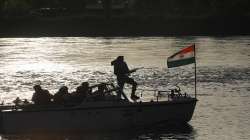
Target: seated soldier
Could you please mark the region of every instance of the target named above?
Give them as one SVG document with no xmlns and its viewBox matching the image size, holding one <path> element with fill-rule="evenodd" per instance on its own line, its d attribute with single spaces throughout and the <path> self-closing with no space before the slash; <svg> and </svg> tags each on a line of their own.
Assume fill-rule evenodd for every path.
<svg viewBox="0 0 250 140">
<path fill-rule="evenodd" d="M 80 85 L 82 86 L 79 86 L 79 90 L 80 96 L 81 99 L 85 99 L 90 93 L 89 83 L 88 82 L 84 82 Z"/>
<path fill-rule="evenodd" d="M 18 96 L 13 102 L 16 106 L 20 105 L 22 102 L 22 101 Z"/>
<path fill-rule="evenodd" d="M 98 86 L 98 90 L 93 93 L 94 99 L 96 101 L 104 100 L 105 98 L 105 93 L 107 90 L 107 88 L 105 84 L 99 84 Z"/>
<path fill-rule="evenodd" d="M 68 91 L 68 87 L 64 86 L 62 86 L 57 93 L 53 96 L 54 102 L 56 104 L 64 104 L 66 99 L 69 94 Z"/>
<path fill-rule="evenodd" d="M 40 105 L 47 105 L 51 103 L 52 95 L 48 92 L 50 91 L 42 89 L 40 85 L 36 85 L 32 88 L 34 88 L 35 92 L 32 97 L 32 100 L 35 104 Z"/>
<path fill-rule="evenodd" d="M 81 103 L 90 93 L 89 83 L 88 82 L 84 82 L 80 85 L 82 86 L 77 87 L 76 91 L 71 94 L 71 102 L 76 103 Z"/>
</svg>

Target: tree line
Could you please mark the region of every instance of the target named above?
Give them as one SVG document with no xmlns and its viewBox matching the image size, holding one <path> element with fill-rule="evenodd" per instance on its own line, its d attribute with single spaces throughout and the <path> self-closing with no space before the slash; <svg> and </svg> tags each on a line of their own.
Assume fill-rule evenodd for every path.
<svg viewBox="0 0 250 140">
<path fill-rule="evenodd" d="M 84 12 L 86 5 L 91 4 L 102 4 L 103 8 L 107 15 L 112 14 L 112 3 L 130 3 L 129 8 L 125 9 L 125 12 L 129 13 L 133 15 L 156 16 L 217 16 L 250 16 L 250 0 L 73 0 L 27 0 L 0 0 L 0 16 L 3 16 L 7 14 L 13 15 L 14 14 L 20 15 L 28 13 L 31 10 L 42 8 L 65 8 L 72 11 L 79 12 Z"/>
<path fill-rule="evenodd" d="M 138 13 L 150 14 L 150 13 L 162 15 L 169 15 L 174 14 L 172 15 L 202 16 L 218 16 L 245 15 L 249 15 L 250 13 L 250 1 L 248 0 L 138 0 L 135 6 Z"/>
</svg>

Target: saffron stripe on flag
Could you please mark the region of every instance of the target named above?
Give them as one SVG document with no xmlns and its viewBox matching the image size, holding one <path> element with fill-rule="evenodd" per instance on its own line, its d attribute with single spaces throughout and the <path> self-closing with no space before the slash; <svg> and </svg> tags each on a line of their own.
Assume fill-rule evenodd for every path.
<svg viewBox="0 0 250 140">
<path fill-rule="evenodd" d="M 192 45 L 187 47 L 179 51 L 173 55 L 168 58 L 167 63 L 169 68 L 174 67 L 182 66 L 183 65 L 187 65 L 193 63 L 195 63 L 195 58 L 194 53 L 195 49 L 195 45 L 194 44 Z"/>
</svg>

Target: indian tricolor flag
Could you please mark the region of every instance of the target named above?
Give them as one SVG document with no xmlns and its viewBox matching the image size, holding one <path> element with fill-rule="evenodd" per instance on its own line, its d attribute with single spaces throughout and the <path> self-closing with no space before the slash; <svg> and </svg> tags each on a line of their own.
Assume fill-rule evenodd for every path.
<svg viewBox="0 0 250 140">
<path fill-rule="evenodd" d="M 195 44 L 192 45 L 187 47 L 181 50 L 168 58 L 167 61 L 168 68 L 176 67 L 186 65 L 193 63 L 195 63 Z"/>
</svg>

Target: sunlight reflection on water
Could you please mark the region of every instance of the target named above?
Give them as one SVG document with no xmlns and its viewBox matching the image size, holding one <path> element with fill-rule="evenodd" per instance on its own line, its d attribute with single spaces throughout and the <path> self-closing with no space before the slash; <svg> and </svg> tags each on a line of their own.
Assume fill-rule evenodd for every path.
<svg viewBox="0 0 250 140">
<path fill-rule="evenodd" d="M 166 68 L 166 58 L 188 44 L 196 43 L 197 49 L 197 85 L 199 96 L 199 101 L 193 118 L 190 123 L 193 129 L 191 133 L 174 133 L 167 131 L 159 134 L 156 132 L 144 132 L 135 138 L 133 134 L 128 133 L 133 136 L 126 139 L 233 139 L 246 139 L 250 137 L 248 131 L 250 128 L 250 100 L 249 96 L 250 86 L 250 37 L 246 36 L 232 37 L 190 37 L 131 37 L 127 38 L 123 37 L 107 38 L 75 37 L 24 38 L 0 38 L 0 94 L 0 99 L 6 102 L 10 102 L 18 96 L 22 98 L 31 98 L 33 92 L 32 88 L 34 84 L 40 84 L 54 94 L 60 86 L 67 85 L 72 93 L 82 81 L 88 81 L 92 84 L 111 81 L 115 83 L 115 78 L 110 62 L 119 55 L 124 55 L 126 60 L 131 68 L 140 67 L 146 67 L 132 75 L 139 84 L 139 88 L 156 89 L 165 89 L 177 85 L 181 86 L 185 92 L 193 93 L 194 83 L 194 70 L 193 65 L 172 69 Z M 150 95 L 144 93 L 144 97 L 150 99 Z M 114 138 L 120 140 L 122 135 Z"/>
</svg>

